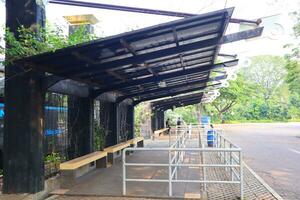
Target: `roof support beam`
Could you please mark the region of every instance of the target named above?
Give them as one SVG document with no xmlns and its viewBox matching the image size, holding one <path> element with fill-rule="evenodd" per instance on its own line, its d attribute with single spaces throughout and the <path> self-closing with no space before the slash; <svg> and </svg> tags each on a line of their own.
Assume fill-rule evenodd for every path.
<svg viewBox="0 0 300 200">
<path fill-rule="evenodd" d="M 220 43 L 223 44 L 229 43 L 246 39 L 248 39 L 260 36 L 262 33 L 264 27 L 259 27 L 257 28 L 248 30 L 235 33 L 226 35 L 221 39 Z"/>
<path fill-rule="evenodd" d="M 227 54 L 219 53 L 218 56 L 223 57 L 228 57 L 234 59 L 238 58 L 237 57 L 237 54 Z"/>
<path fill-rule="evenodd" d="M 84 55 L 79 53 L 80 52 L 74 51 L 70 53 L 72 54 L 70 55 L 72 55 L 79 60 L 82 61 L 86 62 L 90 64 L 96 64 L 97 62 L 90 58 Z"/>
<path fill-rule="evenodd" d="M 125 48 L 134 56 L 135 56 L 139 55 L 137 53 L 131 45 L 127 43 L 124 39 L 121 39 L 120 42 L 123 46 Z M 148 63 L 144 62 L 143 64 L 148 71 L 155 76 L 157 76 L 157 74 L 153 69 L 149 68 L 149 67 Z"/>
<path fill-rule="evenodd" d="M 189 105 L 196 104 L 201 102 L 201 96 L 200 98 L 188 101 L 179 102 L 175 102 L 171 104 L 167 105 L 166 105 L 155 107 L 155 110 L 164 110 L 172 108 L 175 106 L 176 107 L 181 107 Z"/>
<path fill-rule="evenodd" d="M 172 47 L 168 49 L 164 49 L 152 52 L 139 55 L 125 58 L 105 63 L 101 63 L 96 65 L 91 65 L 82 69 L 80 66 L 79 68 L 73 67 L 76 69 L 70 72 L 61 73 L 60 76 L 66 76 L 64 75 L 70 76 L 78 74 L 82 75 L 92 73 L 90 72 L 95 72 L 99 73 L 108 69 L 111 69 L 120 66 L 128 65 L 133 64 L 140 64 L 145 62 L 145 61 L 157 58 L 174 55 L 175 54 L 183 53 L 183 52 L 195 50 L 212 46 L 214 46 L 218 44 L 219 38 L 213 38 L 215 39 L 210 39 L 189 44 L 178 46 L 180 47 Z"/>
<path fill-rule="evenodd" d="M 203 93 L 199 93 L 195 94 L 189 95 L 177 97 L 171 99 L 167 99 L 170 101 L 166 101 L 162 100 L 154 103 L 152 101 L 152 106 L 156 108 L 158 107 L 162 107 L 170 105 L 173 105 L 179 103 L 183 103 L 193 101 L 201 100 L 201 99 L 203 95 Z"/>
<path fill-rule="evenodd" d="M 142 79 L 135 80 L 125 83 L 127 84 L 122 83 L 108 86 L 101 89 L 95 90 L 92 92 L 95 97 L 101 94 L 102 93 L 132 86 L 142 84 L 160 81 L 169 78 L 171 78 L 183 76 L 196 73 L 204 72 L 224 67 L 229 67 L 237 65 L 238 61 L 239 60 L 235 60 L 231 61 L 226 62 L 213 65 L 208 65 L 194 68 L 185 70 L 186 71 L 178 71 L 171 73 L 160 75 L 156 77 L 149 77 Z"/>
<path fill-rule="evenodd" d="M 133 7 L 104 4 L 98 3 L 86 2 L 70 0 L 63 0 L 65 1 L 57 0 L 51 0 L 48 2 L 57 4 L 70 5 L 84 7 L 97 8 L 102 9 L 115 10 L 129 12 L 134 12 L 138 13 L 151 14 L 167 16 L 178 17 L 189 17 L 197 15 L 197 14 L 179 12 L 160 10 L 149 9 Z M 231 24 L 232 23 L 247 23 L 259 25 L 262 21 L 260 19 L 256 20 L 234 19 L 230 19 Z"/>
<path fill-rule="evenodd" d="M 157 51 L 143 54 L 114 61 L 106 63 L 91 65 L 83 69 L 78 69 L 71 72 L 61 73 L 62 76 L 66 75 L 70 75 L 74 74 L 81 73 L 81 75 L 88 73 L 105 71 L 107 69 L 116 67 L 122 65 L 135 64 L 139 64 L 144 62 L 147 60 L 171 55 L 178 54 L 188 51 L 209 47 L 211 46 L 224 44 L 250 38 L 257 37 L 261 35 L 264 27 L 259 27 L 259 28 L 243 31 L 223 36 L 219 42 L 219 38 L 211 39 L 204 41 L 197 42 L 190 44 L 182 45 L 178 47 L 172 47 L 168 49 L 159 50 Z"/>
<path fill-rule="evenodd" d="M 186 67 L 191 67 L 196 65 L 201 64 L 208 62 L 210 62 L 213 56 L 212 55 L 208 55 L 200 58 L 197 57 L 186 60 L 186 63 L 193 62 L 195 63 L 187 65 L 184 66 Z M 182 63 L 179 61 L 181 60 L 174 62 L 170 64 L 171 63 L 163 62 L 157 63 L 157 64 L 152 66 L 148 66 L 150 70 L 151 69 L 158 77 L 158 75 L 157 71 L 156 73 L 153 68 L 166 68 L 172 66 L 174 66 Z M 146 72 L 141 71 L 144 69 L 148 69 L 146 67 L 146 65 L 143 64 L 143 66 L 139 66 L 139 70 L 140 70 L 139 74 L 136 75 L 141 76 L 145 75 Z M 101 74 L 101 76 L 96 76 L 96 77 L 101 79 L 101 77 L 103 77 L 103 74 Z M 172 59 L 178 59 L 178 55 L 174 58 Z M 134 77 L 134 78 L 138 78 L 135 74 Z M 195 62 L 196 61 L 202 61 L 200 62 Z M 183 58 L 184 60 L 184 56 L 182 56 Z M 128 78 L 130 79 L 130 75 Z M 148 62 L 147 64 L 149 64 Z M 133 69 L 132 67 L 131 69 Z"/>
<path fill-rule="evenodd" d="M 137 53 L 131 45 L 127 43 L 128 42 L 124 40 L 126 39 L 121 39 L 120 42 L 124 48 L 128 50 L 132 55 L 137 56 L 138 54 Z"/>
<path fill-rule="evenodd" d="M 185 87 L 185 89 L 180 91 L 172 92 L 165 94 L 153 96 L 145 98 L 139 100 L 134 103 L 135 105 L 142 102 L 146 101 L 150 101 L 150 100 L 162 98 L 171 96 L 175 96 L 180 94 L 185 93 L 196 91 L 202 91 L 208 87 L 212 87 L 221 85 L 221 83 L 217 83 L 217 84 L 210 85 L 198 87 L 193 88 Z"/>
<path fill-rule="evenodd" d="M 173 105 L 166 106 L 157 108 L 159 110 L 164 111 L 170 109 L 172 109 L 175 105 L 176 109 L 178 107 L 182 107 L 190 105 L 192 105 L 196 104 L 201 103 L 202 100 L 200 99 L 201 100 L 186 102 L 182 103 L 178 103 Z"/>
<path fill-rule="evenodd" d="M 71 95 L 79 97 L 89 97 L 89 88 L 88 86 L 84 86 L 81 84 L 79 84 L 72 80 L 62 80 L 51 86 L 48 90 L 49 91 L 53 92 L 67 95 Z"/>
<path fill-rule="evenodd" d="M 198 80 L 186 83 L 185 81 L 183 84 L 181 84 L 175 85 L 163 88 L 156 89 L 144 91 L 142 92 L 138 92 L 126 95 L 119 97 L 117 101 L 122 101 L 128 98 L 131 98 L 140 96 L 149 94 L 153 94 L 164 91 L 168 91 L 174 89 L 179 89 L 182 87 L 186 88 L 188 86 L 190 87 L 199 85 L 203 84 L 207 82 L 215 81 L 219 81 L 227 78 L 227 75 L 222 75 L 224 76 L 219 76 L 214 78 L 210 78 L 208 81 L 206 78 L 201 80 Z"/>
</svg>

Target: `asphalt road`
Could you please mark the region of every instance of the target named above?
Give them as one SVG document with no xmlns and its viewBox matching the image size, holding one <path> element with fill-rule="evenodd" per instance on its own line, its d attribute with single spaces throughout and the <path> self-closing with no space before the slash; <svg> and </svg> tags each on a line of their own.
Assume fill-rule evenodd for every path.
<svg viewBox="0 0 300 200">
<path fill-rule="evenodd" d="M 228 138 L 243 149 L 243 157 L 246 163 L 260 176 L 280 195 L 285 199 L 293 200 L 295 199 L 300 200 L 300 123 L 275 123 L 273 124 L 245 124 L 223 125 L 223 127 Z"/>
</svg>

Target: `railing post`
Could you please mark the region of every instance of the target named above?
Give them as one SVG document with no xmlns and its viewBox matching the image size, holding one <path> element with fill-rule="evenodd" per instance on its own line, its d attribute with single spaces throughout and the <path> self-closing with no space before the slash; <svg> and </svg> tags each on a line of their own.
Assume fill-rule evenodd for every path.
<svg viewBox="0 0 300 200">
<path fill-rule="evenodd" d="M 241 195 L 240 199 L 242 200 L 244 195 L 243 194 L 243 166 L 242 157 L 242 153 L 240 150 L 239 154 L 239 158 L 240 170 L 240 197 Z"/>
<path fill-rule="evenodd" d="M 201 145 L 201 129 L 199 129 L 198 133 L 199 147 L 200 149 Z"/>
<path fill-rule="evenodd" d="M 233 165 L 233 160 L 232 156 L 233 152 L 231 150 L 230 152 L 230 165 Z M 234 167 L 230 167 L 231 175 L 231 180 L 234 181 L 233 168 Z M 230 144 L 230 151 L 232 148 L 233 147 L 231 143 Z"/>
<path fill-rule="evenodd" d="M 176 125 L 175 136 L 175 142 L 177 139 L 178 129 L 178 125 Z"/>
<path fill-rule="evenodd" d="M 124 149 L 122 152 L 122 156 L 123 172 L 123 177 L 122 175 L 123 183 L 123 195 L 126 195 L 126 150 L 128 149 Z"/>
<path fill-rule="evenodd" d="M 168 151 L 169 157 L 169 196 L 172 196 L 172 173 L 171 158 L 171 150 Z"/>
<path fill-rule="evenodd" d="M 204 191 L 206 191 L 207 190 L 205 180 L 206 182 L 206 167 L 203 167 L 203 175 L 204 187 Z M 202 151 L 203 155 L 202 153 L 203 161 L 202 159 L 202 164 L 205 164 L 205 151 Z"/>
<path fill-rule="evenodd" d="M 172 129 L 170 127 L 168 132 L 169 134 L 169 148 L 171 145 L 171 137 Z"/>
</svg>

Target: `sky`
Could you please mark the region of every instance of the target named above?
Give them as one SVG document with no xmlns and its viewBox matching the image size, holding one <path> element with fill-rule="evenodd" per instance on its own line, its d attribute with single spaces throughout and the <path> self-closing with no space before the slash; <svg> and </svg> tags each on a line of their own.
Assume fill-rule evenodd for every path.
<svg viewBox="0 0 300 200">
<path fill-rule="evenodd" d="M 257 55 L 283 55 L 288 51 L 282 47 L 286 44 L 293 42 L 292 32 L 293 18 L 288 14 L 294 11 L 300 10 L 300 0 L 142 0 L 82 0 L 85 1 L 119 5 L 172 11 L 193 13 L 198 14 L 225 8 L 226 7 L 235 7 L 233 18 L 248 19 L 255 19 L 262 18 L 263 21 L 261 25 L 265 27 L 262 37 L 223 45 L 221 49 L 221 53 L 238 54 L 240 59 L 246 62 L 249 57 Z M 63 16 L 83 14 L 94 14 L 100 22 L 96 26 L 96 33 L 103 37 L 113 35 L 132 30 L 175 20 L 180 18 L 135 13 L 78 7 L 53 4 L 48 3 L 46 6 L 46 14 L 47 20 L 51 23 L 56 23 L 66 28 L 68 26 Z M 4 3 L 0 3 L 0 23 L 3 27 L 5 20 L 5 10 Z M 239 31 L 239 26 L 235 24 L 231 24 L 227 30 L 227 34 Z"/>
</svg>

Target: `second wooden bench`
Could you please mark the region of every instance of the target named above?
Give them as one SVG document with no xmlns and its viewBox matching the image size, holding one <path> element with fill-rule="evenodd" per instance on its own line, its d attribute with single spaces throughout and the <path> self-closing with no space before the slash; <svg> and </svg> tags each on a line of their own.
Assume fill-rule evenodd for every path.
<svg viewBox="0 0 300 200">
<path fill-rule="evenodd" d="M 92 153 L 76 158 L 60 164 L 61 180 L 61 187 L 64 188 L 69 188 L 75 184 L 76 178 L 77 178 L 87 173 L 93 169 L 96 168 L 103 168 L 107 167 L 107 152 L 99 151 L 97 151 Z"/>
</svg>

